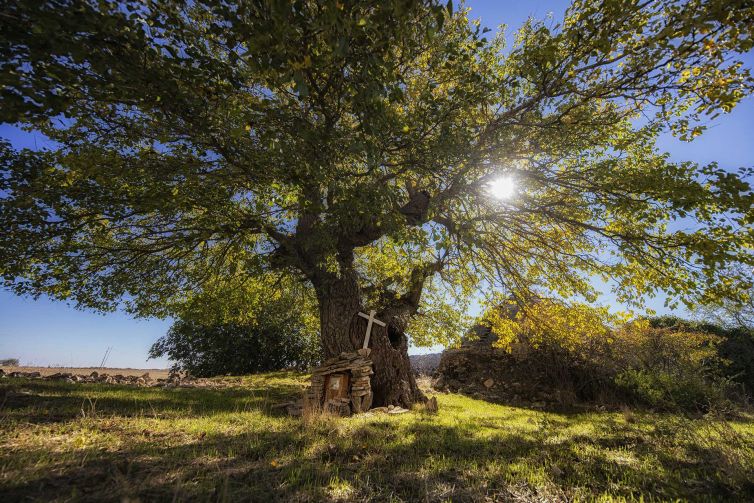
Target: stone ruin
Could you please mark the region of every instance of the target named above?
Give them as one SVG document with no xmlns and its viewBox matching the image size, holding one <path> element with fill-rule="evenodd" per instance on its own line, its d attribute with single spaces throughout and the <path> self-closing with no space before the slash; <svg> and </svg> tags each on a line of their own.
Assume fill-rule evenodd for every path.
<svg viewBox="0 0 754 503">
<path fill-rule="evenodd" d="M 319 409 L 342 416 L 346 416 L 368 411 L 371 407 L 373 398 L 371 387 L 370 376 L 374 373 L 372 369 L 372 361 L 369 357 L 371 350 L 365 347 L 354 352 L 343 352 L 337 357 L 326 360 L 323 364 L 312 371 L 311 384 L 305 395 L 306 405 L 312 409 Z"/>
<path fill-rule="evenodd" d="M 485 325 L 477 324 L 465 336 L 460 347 L 443 351 L 439 365 L 434 375 L 433 386 L 437 390 L 464 394 L 471 397 L 497 403 L 536 408 L 550 408 L 569 400 L 548 375 L 543 373 L 540 365 L 532 360 L 526 345 L 515 344 L 510 352 L 496 346 L 497 336 Z M 509 316 L 515 315 L 515 308 L 503 306 Z"/>
</svg>

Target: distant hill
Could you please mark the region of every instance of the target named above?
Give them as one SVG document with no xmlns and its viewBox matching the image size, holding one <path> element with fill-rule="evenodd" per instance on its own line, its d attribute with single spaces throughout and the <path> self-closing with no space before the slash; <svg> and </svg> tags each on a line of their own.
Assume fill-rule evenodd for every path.
<svg viewBox="0 0 754 503">
<path fill-rule="evenodd" d="M 433 354 L 415 355 L 410 355 L 409 357 L 414 374 L 425 375 L 432 375 L 438 367 L 441 359 L 442 353 L 431 353 Z"/>
</svg>

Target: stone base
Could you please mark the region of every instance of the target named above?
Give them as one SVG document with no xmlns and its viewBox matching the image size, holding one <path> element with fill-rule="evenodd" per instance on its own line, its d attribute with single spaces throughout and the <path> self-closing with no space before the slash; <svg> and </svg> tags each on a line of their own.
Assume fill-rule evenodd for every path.
<svg viewBox="0 0 754 503">
<path fill-rule="evenodd" d="M 346 416 L 356 413 L 366 412 L 371 407 L 373 396 L 371 389 L 370 376 L 374 373 L 372 369 L 373 364 L 369 356 L 371 350 L 367 348 L 352 352 L 344 352 L 337 357 L 326 360 L 323 365 L 313 370 L 311 380 L 311 385 L 305 396 L 308 408 L 321 409 L 342 416 Z M 325 388 L 328 374 L 345 373 L 351 374 L 348 392 L 337 398 L 326 398 L 328 394 Z"/>
</svg>

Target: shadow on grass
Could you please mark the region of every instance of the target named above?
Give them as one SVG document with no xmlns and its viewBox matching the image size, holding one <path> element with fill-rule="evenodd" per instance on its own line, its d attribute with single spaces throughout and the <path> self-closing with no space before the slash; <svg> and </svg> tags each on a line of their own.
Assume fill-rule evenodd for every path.
<svg viewBox="0 0 754 503">
<path fill-rule="evenodd" d="M 127 385 L 94 384 L 36 380 L 14 379 L 3 382 L 0 388 L 0 417 L 7 419 L 19 418 L 25 422 L 38 424 L 69 421 L 88 415 L 108 416 L 113 415 L 126 417 L 133 416 L 161 417 L 200 416 L 256 410 L 275 416 L 282 413 L 272 407 L 277 403 L 300 396 L 301 388 L 297 384 L 279 385 L 272 387 L 245 386 L 215 389 L 207 388 L 185 388 L 139 387 Z"/>
<path fill-rule="evenodd" d="M 157 440 L 135 435 L 114 449 L 84 448 L 57 459 L 48 468 L 20 481 L 5 479 L 4 501 L 67 499 L 90 501 L 118 501 L 128 497 L 148 501 L 330 501 L 393 501 L 568 500 L 581 497 L 591 499 L 603 492 L 626 500 L 648 495 L 658 499 L 721 500 L 747 500 L 752 489 L 750 473 L 728 473 L 731 458 L 722 446 L 703 442 L 677 443 L 688 425 L 659 417 L 650 429 L 607 419 L 597 423 L 593 418 L 545 416 L 508 429 L 525 414 L 514 409 L 494 418 L 467 417 L 448 426 L 437 416 L 417 414 L 398 418 L 383 416 L 346 421 L 330 420 L 307 422 L 289 418 L 270 418 L 265 424 L 250 424 L 241 433 L 186 437 L 181 445 L 161 445 Z M 142 388 L 137 393 L 152 403 L 158 417 L 168 417 L 176 410 L 203 411 L 207 414 L 233 412 L 243 407 L 238 390 L 171 390 L 167 397 Z M 22 446 L 0 454 L 0 467 L 18 466 L 22 459 L 38 459 L 46 455 L 41 449 Z M 97 402 L 124 415 L 138 413 L 143 407 L 123 396 L 112 400 L 102 395 Z M 39 400 L 49 400 L 51 389 L 28 384 L 23 387 L 40 393 Z M 63 408 L 77 408 L 80 395 L 72 393 L 52 398 L 73 401 Z M 246 404 L 255 410 L 263 410 L 268 401 L 253 398 Z M 587 433 L 567 433 L 568 428 L 582 426 L 581 422 L 590 426 Z M 272 394 L 283 397 L 290 390 L 277 387 Z"/>
</svg>

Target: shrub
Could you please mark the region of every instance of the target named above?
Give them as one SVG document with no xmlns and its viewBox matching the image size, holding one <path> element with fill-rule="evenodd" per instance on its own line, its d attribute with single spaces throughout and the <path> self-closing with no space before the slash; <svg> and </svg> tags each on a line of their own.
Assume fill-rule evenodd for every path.
<svg viewBox="0 0 754 503">
<path fill-rule="evenodd" d="M 550 299 L 539 299 L 519 309 L 507 305 L 489 310 L 484 317 L 483 323 L 490 327 L 497 338 L 495 345 L 511 353 L 516 364 L 531 374 L 544 376 L 559 397 L 569 397 L 585 401 L 593 401 L 606 395 L 614 374 L 608 355 L 612 336 L 611 325 L 620 321 L 619 317 L 612 315 L 604 308 L 597 308 L 584 304 L 566 304 Z"/>
<path fill-rule="evenodd" d="M 182 305 L 175 322 L 166 335 L 159 339 L 150 350 L 150 357 L 166 356 L 175 362 L 173 369 L 187 371 L 198 377 L 228 374 L 242 374 L 291 368 L 304 369 L 319 362 L 318 320 L 313 293 L 307 285 L 267 274 L 244 278 L 234 277 L 206 285 L 204 289 Z"/>
<path fill-rule="evenodd" d="M 511 309 L 497 308 L 486 313 L 484 321 L 498 337 L 496 345 L 510 352 L 516 365 L 531 369 L 533 374 L 543 375 L 556 392 L 568 391 L 579 400 L 605 402 L 629 402 L 669 410 L 706 411 L 712 408 L 728 408 L 731 388 L 731 363 L 724 358 L 730 339 L 700 330 L 692 330 L 685 325 L 647 320 L 640 320 L 627 323 L 603 308 L 594 308 L 583 304 L 569 305 L 548 300 L 539 300 L 510 316 Z M 740 359 L 739 367 L 754 364 L 751 360 Z"/>
<path fill-rule="evenodd" d="M 7 358 L 9 359 L 4 359 L 0 360 L 0 366 L 19 366 L 19 359 L 15 358 Z"/>
<path fill-rule="evenodd" d="M 303 370 L 319 362 L 319 347 L 317 338 L 291 319 L 287 325 L 268 325 L 233 323 L 206 325 L 193 321 L 181 320 L 173 324 L 168 333 L 157 341 L 150 350 L 150 357 L 167 356 L 175 362 L 174 369 L 186 371 L 197 377 L 206 377 L 228 374 L 236 375 L 292 368 Z"/>
<path fill-rule="evenodd" d="M 717 349 L 722 339 L 712 334 L 684 330 L 680 327 L 659 328 L 646 320 L 641 320 L 625 324 L 613 334 L 608 363 L 614 373 L 612 381 L 616 388 L 616 394 L 627 400 L 666 410 L 707 411 L 713 408 L 727 408 L 727 397 L 730 387 L 728 380 L 719 372 L 725 361 L 719 356 Z"/>
<path fill-rule="evenodd" d="M 722 409 L 727 408 L 728 401 L 726 397 L 727 384 L 724 380 L 710 379 L 696 372 L 677 372 L 654 369 L 628 369 L 617 374 L 615 378 L 615 384 L 634 400 L 654 408 L 665 410 L 708 411 L 712 409 Z"/>
<path fill-rule="evenodd" d="M 737 384 L 749 397 L 754 396 L 754 329 L 743 327 L 727 328 L 718 324 L 706 322 L 691 321 L 671 316 L 664 316 L 649 319 L 650 326 L 661 328 L 673 328 L 688 332 L 712 334 L 718 337 L 717 352 L 719 357 L 717 371 L 720 375 Z"/>
</svg>

